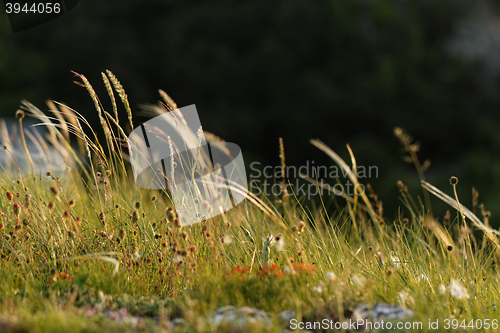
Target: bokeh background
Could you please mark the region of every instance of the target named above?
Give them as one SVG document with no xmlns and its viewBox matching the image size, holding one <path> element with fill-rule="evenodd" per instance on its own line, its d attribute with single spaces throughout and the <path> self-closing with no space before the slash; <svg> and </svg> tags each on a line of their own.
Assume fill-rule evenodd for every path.
<svg viewBox="0 0 500 333">
<path fill-rule="evenodd" d="M 328 165 L 333 163 L 309 143 L 309 138 L 319 138 L 348 160 L 345 143 L 350 143 L 360 165 L 375 165 L 379 167 L 379 178 L 369 180 L 382 201 L 388 218 L 393 218 L 400 203 L 396 181 L 402 179 L 417 194 L 422 194 L 414 166 L 403 162 L 401 146 L 392 131 L 395 126 L 402 127 L 421 143 L 420 158 L 432 161 L 426 176 L 429 181 L 450 193 L 449 176 L 459 176 L 461 201 L 470 207 L 472 185 L 480 192 L 480 199 L 493 214 L 492 221 L 500 221 L 500 93 L 500 10 L 494 1 L 434 0 L 352 0 L 198 1 L 134 0 L 110 1 L 84 0 L 67 14 L 51 22 L 22 32 L 12 33 L 6 13 L 0 12 L 0 117 L 11 117 L 23 98 L 44 110 L 48 98 L 67 103 L 99 127 L 91 99 L 84 89 L 74 84 L 71 70 L 84 74 L 93 84 L 105 106 L 111 108 L 99 74 L 108 68 L 118 77 L 126 89 L 139 123 L 140 104 L 158 101 L 157 89 L 162 88 L 181 106 L 196 104 L 204 129 L 241 146 L 247 164 L 257 160 L 264 164 L 279 165 L 278 137 L 284 137 L 287 164 L 301 166 L 308 160 Z"/>
</svg>

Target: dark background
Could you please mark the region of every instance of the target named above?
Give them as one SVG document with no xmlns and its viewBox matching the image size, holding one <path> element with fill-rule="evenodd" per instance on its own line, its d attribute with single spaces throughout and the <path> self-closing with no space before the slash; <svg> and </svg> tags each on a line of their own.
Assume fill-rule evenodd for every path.
<svg viewBox="0 0 500 333">
<path fill-rule="evenodd" d="M 134 112 L 138 115 L 141 103 L 154 103 L 158 100 L 157 89 L 161 88 L 171 95 L 180 107 L 196 103 L 204 129 L 241 146 L 247 164 L 253 161 L 279 166 L 278 137 L 284 137 L 287 164 L 299 166 L 312 159 L 316 165 L 333 163 L 307 141 L 311 138 L 319 138 L 348 160 L 345 143 L 351 145 L 360 165 L 375 165 L 379 167 L 379 179 L 368 180 L 384 202 L 387 217 L 393 218 L 399 205 L 396 181 L 402 179 L 419 195 L 418 178 L 413 166 L 402 161 L 401 147 L 393 132 L 394 126 L 401 126 L 422 144 L 421 159 L 433 161 L 427 175 L 429 181 L 451 194 L 448 178 L 452 175 L 459 176 L 461 201 L 470 207 L 471 186 L 478 188 L 481 201 L 493 212 L 492 221 L 499 221 L 500 207 L 496 204 L 500 193 L 500 101 L 499 97 L 500 17 L 494 2 L 453 0 L 372 0 L 178 1 L 109 1 L 83 0 L 67 14 L 49 23 L 13 34 L 6 13 L 0 13 L 0 116 L 12 116 L 23 98 L 46 111 L 45 100 L 49 98 L 67 103 L 99 127 L 92 101 L 84 89 L 74 84 L 71 69 L 88 77 L 107 109 L 111 109 L 99 74 L 108 68 L 118 77 L 126 89 Z"/>
</svg>

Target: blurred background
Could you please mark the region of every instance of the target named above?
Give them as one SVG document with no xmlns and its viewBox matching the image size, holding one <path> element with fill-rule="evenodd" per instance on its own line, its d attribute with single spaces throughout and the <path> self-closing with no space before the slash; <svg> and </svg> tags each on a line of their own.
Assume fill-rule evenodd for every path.
<svg viewBox="0 0 500 333">
<path fill-rule="evenodd" d="M 48 98 L 66 103 L 99 127 L 95 110 L 86 90 L 74 84 L 72 70 L 85 75 L 94 86 L 105 107 L 111 109 L 100 75 L 106 69 L 111 70 L 124 85 L 139 124 L 140 104 L 157 102 L 159 88 L 164 90 L 181 106 L 196 104 L 204 129 L 241 146 L 246 164 L 256 161 L 270 165 L 279 165 L 279 137 L 283 137 L 287 164 L 298 166 L 314 159 L 316 165 L 333 165 L 332 161 L 308 142 L 312 138 L 319 138 L 348 161 L 346 142 L 352 147 L 359 165 L 379 167 L 378 179 L 368 179 L 384 204 L 386 218 L 395 218 L 399 204 L 396 182 L 402 179 L 416 195 L 422 193 L 414 166 L 403 161 L 403 150 L 392 129 L 399 125 L 421 143 L 420 159 L 432 161 L 426 174 L 427 180 L 451 194 L 449 179 L 453 174 L 460 179 L 459 188 L 462 203 L 471 206 L 472 185 L 480 192 L 480 199 L 492 213 L 492 222 L 500 221 L 500 135 L 500 8 L 494 1 L 436 0 L 353 0 L 197 1 L 133 0 L 111 1 L 84 0 L 64 16 L 40 26 L 13 34 L 6 13 L 0 13 L 0 117 L 13 116 L 21 100 L 26 99 L 44 111 Z M 433 199 L 440 215 L 446 208 Z"/>
</svg>

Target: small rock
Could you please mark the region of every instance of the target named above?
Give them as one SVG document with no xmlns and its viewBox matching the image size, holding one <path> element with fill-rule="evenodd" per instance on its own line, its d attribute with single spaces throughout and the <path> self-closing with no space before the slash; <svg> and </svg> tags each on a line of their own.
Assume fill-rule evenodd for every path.
<svg viewBox="0 0 500 333">
<path fill-rule="evenodd" d="M 217 327 L 223 323 L 224 323 L 238 327 L 242 327 L 247 325 L 251 325 L 262 324 L 268 326 L 272 325 L 272 317 L 266 312 L 255 308 L 247 307 L 236 308 L 233 306 L 228 306 L 217 309 L 214 314 L 214 325 Z"/>
<path fill-rule="evenodd" d="M 290 310 L 285 310 L 281 312 L 280 311 L 279 317 L 281 322 L 285 324 L 289 324 L 290 322 L 290 320 L 295 319 L 296 315 L 294 311 Z"/>
<path fill-rule="evenodd" d="M 353 312 L 351 319 L 354 321 L 360 320 L 365 320 L 377 322 L 383 320 L 392 320 L 405 319 L 410 317 L 414 315 L 413 311 L 405 309 L 399 306 L 382 303 L 378 303 L 370 308 L 367 304 L 361 303 L 363 304 L 358 305 Z"/>
</svg>

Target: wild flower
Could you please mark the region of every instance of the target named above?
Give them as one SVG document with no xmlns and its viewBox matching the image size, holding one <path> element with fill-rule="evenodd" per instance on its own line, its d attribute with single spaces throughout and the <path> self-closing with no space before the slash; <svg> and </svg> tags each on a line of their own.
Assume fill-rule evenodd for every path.
<svg viewBox="0 0 500 333">
<path fill-rule="evenodd" d="M 223 244 L 231 244 L 232 242 L 232 237 L 230 235 L 226 235 L 222 237 L 221 236 L 221 240 Z"/>
<path fill-rule="evenodd" d="M 273 264 L 271 265 L 265 266 L 261 268 L 258 272 L 259 275 L 262 276 L 273 276 L 276 278 L 280 277 L 284 275 L 281 269 L 281 267 L 275 264 Z"/>
<path fill-rule="evenodd" d="M 285 244 L 284 239 L 284 235 L 281 233 L 275 237 L 275 246 L 276 250 L 280 252 L 283 251 Z"/>
<path fill-rule="evenodd" d="M 447 289 L 445 285 L 444 284 L 440 284 L 438 288 L 439 293 L 443 295 L 444 294 L 445 294 Z"/>
<path fill-rule="evenodd" d="M 401 262 L 400 258 L 393 254 L 393 252 L 391 252 L 390 257 L 390 259 L 392 263 L 395 268 L 400 268 L 401 264 Z"/>
<path fill-rule="evenodd" d="M 132 213 L 131 218 L 133 222 L 137 222 L 139 218 L 139 212 L 135 210 Z"/>
<path fill-rule="evenodd" d="M 14 203 L 12 207 L 13 207 L 13 212 L 16 218 L 18 218 L 20 213 L 20 205 L 16 203 Z"/>
<path fill-rule="evenodd" d="M 183 260 L 184 260 L 182 256 L 181 255 L 177 255 L 172 259 L 172 263 L 176 265 L 178 265 L 182 264 Z"/>
<path fill-rule="evenodd" d="M 416 282 L 419 283 L 423 281 L 429 282 L 429 280 L 426 274 L 422 273 L 420 276 L 416 276 L 415 279 Z"/>
<path fill-rule="evenodd" d="M 319 293 L 322 293 L 323 291 L 323 290 L 322 286 L 318 285 L 319 286 L 316 286 L 312 288 L 314 292 L 315 291 Z"/>
<path fill-rule="evenodd" d="M 239 278 L 240 281 L 249 277 L 250 270 L 251 269 L 243 266 L 235 266 L 235 267 L 225 273 L 225 276 L 229 276 Z"/>
<path fill-rule="evenodd" d="M 401 305 L 407 305 L 411 306 L 415 301 L 413 297 L 406 291 L 400 291 L 398 295 L 398 300 Z"/>
<path fill-rule="evenodd" d="M 53 275 L 53 276 L 50 282 L 49 280 L 48 286 L 55 282 L 61 280 L 65 280 L 69 282 L 70 282 L 72 278 L 73 277 L 65 272 L 62 272 L 58 274 L 53 274 L 55 270 L 51 270 L 51 275 Z"/>
<path fill-rule="evenodd" d="M 19 119 L 23 119 L 25 116 L 25 112 L 21 110 L 17 110 L 15 114 L 15 118 L 19 120 Z"/>
<path fill-rule="evenodd" d="M 292 267 L 294 271 L 298 274 L 311 274 L 315 273 L 315 269 L 316 270 L 314 266 L 310 264 L 294 263 L 296 264 L 292 264 Z"/>
<path fill-rule="evenodd" d="M 466 289 L 462 284 L 461 282 L 455 279 L 451 279 L 450 286 L 449 284 L 448 289 L 449 291 L 451 296 L 460 300 L 464 299 L 468 299 L 470 297 Z"/>
<path fill-rule="evenodd" d="M 50 189 L 51 192 L 56 196 L 58 196 L 59 192 L 57 188 L 55 186 L 51 186 Z"/>
</svg>

